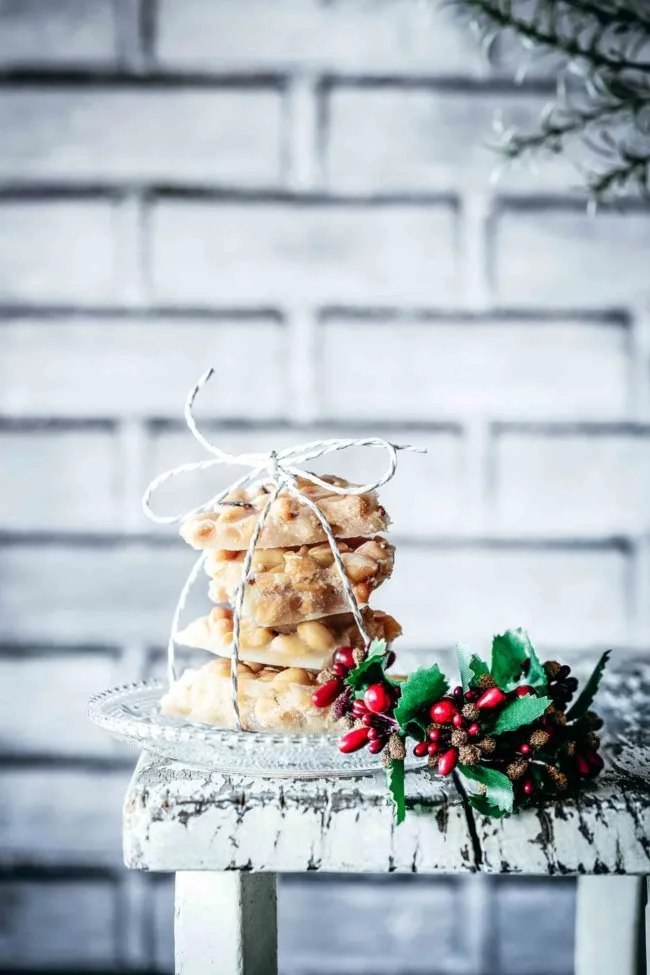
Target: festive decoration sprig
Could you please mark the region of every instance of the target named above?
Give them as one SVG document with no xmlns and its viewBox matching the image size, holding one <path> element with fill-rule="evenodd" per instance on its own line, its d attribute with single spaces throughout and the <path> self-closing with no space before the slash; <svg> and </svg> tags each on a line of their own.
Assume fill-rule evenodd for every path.
<svg viewBox="0 0 650 975">
<path fill-rule="evenodd" d="M 553 660 L 541 663 L 525 631 L 516 629 L 494 637 L 490 665 L 475 654 L 458 649 L 460 683 L 452 689 L 438 665 L 419 669 L 405 679 L 396 679 L 387 672 L 395 658 L 384 641 L 374 640 L 365 652 L 347 647 L 337 650 L 331 669 L 321 674 L 321 684 L 312 697 L 316 707 L 331 706 L 336 718 L 347 717 L 351 727 L 340 739 L 339 748 L 347 753 L 367 747 L 371 753 L 382 753 L 398 824 L 405 818 L 404 765 L 408 739 L 413 739 L 413 755 L 428 759 L 429 768 L 444 778 L 453 772 L 462 777 L 469 804 L 482 814 L 500 818 L 545 799 L 565 796 L 600 773 L 604 763 L 599 751 L 602 720 L 591 708 L 610 653 L 605 652 L 577 698 L 578 683 L 569 666 Z"/>
<path fill-rule="evenodd" d="M 650 9 L 644 0 L 471 0 L 448 0 L 448 4 L 469 16 L 472 25 L 488 45 L 503 32 L 519 37 L 531 61 L 536 55 L 553 54 L 558 93 L 537 128 L 527 131 L 505 130 L 500 146 L 506 158 L 515 159 L 544 151 L 555 155 L 566 151 L 577 143 L 581 148 L 578 168 L 583 168 L 592 203 L 625 195 L 650 196 L 650 128 L 647 121 L 650 110 Z M 522 64 L 517 74 L 522 79 L 529 65 Z"/>
</svg>

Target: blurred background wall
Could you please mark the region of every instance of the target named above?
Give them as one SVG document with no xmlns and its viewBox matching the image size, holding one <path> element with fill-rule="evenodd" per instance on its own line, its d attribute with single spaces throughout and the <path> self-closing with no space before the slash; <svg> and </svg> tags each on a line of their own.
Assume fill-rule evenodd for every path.
<svg viewBox="0 0 650 975">
<path fill-rule="evenodd" d="M 495 111 L 523 123 L 538 116 L 552 88 L 552 67 L 534 70 L 522 86 L 513 86 L 506 44 L 484 60 L 468 31 L 419 0 L 158 0 L 1 0 L 0 5 L 0 689 L 0 858 L 0 966 L 5 970 L 170 970 L 172 890 L 168 879 L 128 874 L 121 869 L 119 806 L 135 755 L 119 749 L 85 718 L 85 698 L 104 686 L 145 676 L 157 667 L 173 604 L 191 557 L 171 531 L 155 531 L 140 513 L 139 496 L 153 473 L 197 455 L 179 420 L 186 389 L 211 362 L 219 379 L 198 410 L 229 449 L 242 449 L 364 431 L 429 445 L 427 458 L 407 457 L 384 497 L 394 516 L 399 568 L 377 602 L 405 624 L 403 660 L 409 666 L 464 639 L 484 650 L 493 631 L 526 624 L 542 650 L 560 653 L 647 646 L 650 625 L 648 548 L 650 276 L 650 219 L 632 207 L 589 218 L 563 162 L 536 174 L 520 170 L 491 185 L 492 155 L 485 147 Z M 427 972 L 433 975 L 570 975 L 573 882 L 318 877 L 285 881 L 280 900 L 284 972 Z M 205 496 L 194 484 L 160 500 L 181 507 Z M 352 457 L 346 471 L 367 478 L 374 472 Z M 378 941 L 377 918 L 390 911 L 390 924 Z"/>
</svg>

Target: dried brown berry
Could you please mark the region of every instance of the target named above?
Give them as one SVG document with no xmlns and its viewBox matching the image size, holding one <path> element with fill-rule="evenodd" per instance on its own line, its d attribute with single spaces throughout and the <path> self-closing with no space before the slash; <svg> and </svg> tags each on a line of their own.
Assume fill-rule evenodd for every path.
<svg viewBox="0 0 650 975">
<path fill-rule="evenodd" d="M 488 736 L 483 739 L 476 744 L 484 754 L 493 754 L 496 749 L 496 740 L 492 737 Z"/>
<path fill-rule="evenodd" d="M 566 753 L 569 757 L 573 757 L 576 753 L 576 745 L 574 741 L 567 741 L 565 745 L 565 749 Z"/>
<path fill-rule="evenodd" d="M 546 768 L 546 772 L 556 788 L 560 791 L 565 791 L 568 787 L 569 784 L 567 776 L 557 767 L 549 764 Z"/>
<path fill-rule="evenodd" d="M 463 706 L 461 713 L 469 722 L 477 721 L 479 718 L 481 713 L 479 709 L 474 703 L 468 703 Z"/>
<path fill-rule="evenodd" d="M 528 762 L 524 759 L 520 758 L 515 760 L 507 765 L 505 771 L 507 776 L 513 781 L 517 781 L 525 775 L 528 769 Z"/>
<path fill-rule="evenodd" d="M 459 759 L 462 764 L 467 765 L 475 765 L 480 761 L 481 753 L 479 748 L 475 745 L 463 745 L 459 750 Z"/>
<path fill-rule="evenodd" d="M 400 736 L 394 733 L 390 737 L 388 746 L 388 750 L 392 759 L 401 760 L 405 758 L 406 752 L 404 741 Z"/>
<path fill-rule="evenodd" d="M 391 757 L 389 749 L 384 749 L 381 753 L 381 761 L 382 765 L 386 768 L 390 768 L 392 761 L 392 757 Z"/>
<path fill-rule="evenodd" d="M 550 661 L 546 661 L 543 665 L 544 670 L 546 675 L 548 679 L 552 681 L 556 679 L 560 671 L 562 665 L 557 661 L 552 660 Z"/>
<path fill-rule="evenodd" d="M 589 728 L 596 731 L 603 727 L 603 720 L 597 713 L 589 710 L 586 714 L 584 719 L 587 726 Z"/>
<path fill-rule="evenodd" d="M 545 747 L 550 740 L 550 733 L 542 729 L 536 729 L 531 735 L 529 739 L 529 743 L 532 749 L 536 751 Z"/>
<path fill-rule="evenodd" d="M 551 706 L 546 710 L 545 715 L 549 717 L 553 721 L 558 724 L 563 725 L 567 725 L 567 718 L 565 713 L 555 706 Z"/>
<path fill-rule="evenodd" d="M 317 674 L 316 680 L 318 684 L 323 684 L 328 682 L 336 678 L 336 676 L 333 671 L 329 668 L 325 668 Z"/>
<path fill-rule="evenodd" d="M 450 738 L 452 746 L 459 748 L 467 743 L 469 738 L 468 732 L 463 729 L 454 729 L 451 734 Z"/>
<path fill-rule="evenodd" d="M 353 655 L 355 663 L 358 666 L 365 661 L 367 654 L 365 648 L 358 647 L 353 650 Z"/>
<path fill-rule="evenodd" d="M 597 751 L 600 746 L 601 742 L 600 736 L 598 736 L 594 731 L 587 733 L 586 740 L 587 742 L 594 751 Z"/>
<path fill-rule="evenodd" d="M 477 680 L 477 684 L 481 689 L 485 690 L 489 688 L 497 686 L 496 682 L 491 674 L 481 674 Z"/>
</svg>

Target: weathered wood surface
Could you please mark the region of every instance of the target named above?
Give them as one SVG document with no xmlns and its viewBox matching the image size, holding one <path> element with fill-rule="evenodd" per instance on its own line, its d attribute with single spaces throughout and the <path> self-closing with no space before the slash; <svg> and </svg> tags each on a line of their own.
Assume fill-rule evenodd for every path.
<svg viewBox="0 0 650 975">
<path fill-rule="evenodd" d="M 426 773 L 408 773 L 406 787 L 409 809 L 405 823 L 396 828 L 382 775 L 355 779 L 283 780 L 240 778 L 202 772 L 146 755 L 140 759 L 125 799 L 124 850 L 127 867 L 148 870 L 244 870 L 286 872 L 313 870 L 351 872 L 452 872 L 477 870 L 497 873 L 520 872 L 536 874 L 609 873 L 650 874 L 650 784 L 647 759 L 649 742 L 646 728 L 650 685 L 648 665 L 628 660 L 618 665 L 602 695 L 611 740 L 608 747 L 609 767 L 592 789 L 572 799 L 496 821 L 473 815 L 452 787 Z"/>
</svg>

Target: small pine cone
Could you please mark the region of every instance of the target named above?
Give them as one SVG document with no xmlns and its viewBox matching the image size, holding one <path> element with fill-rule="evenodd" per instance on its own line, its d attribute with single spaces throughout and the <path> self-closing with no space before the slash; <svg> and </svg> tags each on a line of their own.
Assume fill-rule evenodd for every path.
<svg viewBox="0 0 650 975">
<path fill-rule="evenodd" d="M 344 725 L 348 730 L 352 730 L 355 726 L 356 723 L 354 718 L 350 715 L 346 715 L 343 719 Z"/>
<path fill-rule="evenodd" d="M 487 754 L 493 754 L 496 749 L 496 742 L 495 738 L 489 736 L 476 743 L 482 753 Z"/>
<path fill-rule="evenodd" d="M 477 681 L 479 687 L 484 690 L 497 686 L 496 682 L 491 674 L 484 674 L 480 675 Z"/>
<path fill-rule="evenodd" d="M 437 771 L 439 758 L 439 755 L 430 755 L 427 763 L 429 768 Z"/>
<path fill-rule="evenodd" d="M 569 783 L 567 776 L 562 772 L 556 766 L 548 765 L 545 770 L 558 791 L 567 791 Z"/>
<path fill-rule="evenodd" d="M 329 668 L 325 668 L 317 674 L 316 680 L 318 684 L 323 684 L 335 678 L 336 676 L 333 671 Z"/>
<path fill-rule="evenodd" d="M 333 719 L 337 720 L 343 717 L 349 713 L 351 709 L 353 697 L 351 688 L 346 688 L 335 700 L 331 706 L 330 713 Z"/>
<path fill-rule="evenodd" d="M 553 660 L 551 661 L 546 661 L 543 665 L 544 670 L 546 675 L 548 679 L 552 681 L 556 679 L 558 675 L 562 665 L 558 662 Z"/>
<path fill-rule="evenodd" d="M 463 745 L 459 750 L 459 759 L 462 764 L 469 765 L 475 765 L 480 761 L 481 753 L 479 748 L 475 745 Z"/>
<path fill-rule="evenodd" d="M 523 777 L 528 769 L 529 764 L 524 758 L 519 758 L 510 763 L 506 767 L 505 772 L 509 779 L 516 781 Z"/>
<path fill-rule="evenodd" d="M 367 654 L 365 648 L 358 647 L 353 650 L 353 657 L 356 665 L 358 666 L 366 660 Z"/>
<path fill-rule="evenodd" d="M 392 733 L 389 739 L 388 748 L 391 758 L 397 760 L 402 760 L 405 758 L 406 752 L 404 741 L 399 735 Z"/>
<path fill-rule="evenodd" d="M 576 752 L 576 743 L 573 741 L 567 741 L 565 745 L 565 749 L 567 756 L 571 757 L 575 756 Z"/>
<path fill-rule="evenodd" d="M 532 749 L 536 751 L 545 747 L 550 740 L 550 733 L 542 729 L 536 729 L 531 735 L 529 739 L 529 743 Z"/>
<path fill-rule="evenodd" d="M 392 761 L 392 757 L 390 753 L 388 747 L 381 752 L 381 761 L 382 765 L 386 768 L 390 768 Z"/>
<path fill-rule="evenodd" d="M 545 715 L 549 717 L 553 721 L 557 724 L 562 725 L 567 725 L 567 718 L 565 713 L 556 706 L 553 705 L 546 710 Z"/>
<path fill-rule="evenodd" d="M 599 749 L 601 742 L 600 736 L 598 736 L 594 731 L 587 733 L 586 740 L 592 749 L 596 751 Z"/>
<path fill-rule="evenodd" d="M 461 746 L 466 745 L 469 740 L 469 736 L 467 732 L 463 729 L 454 729 L 451 734 L 451 745 L 454 747 L 460 748 Z"/>
<path fill-rule="evenodd" d="M 461 712 L 464 718 L 471 722 L 477 721 L 480 716 L 480 710 L 475 704 L 471 703 L 466 703 L 463 707 Z"/>
<path fill-rule="evenodd" d="M 596 731 L 603 727 L 603 720 L 597 713 L 589 710 L 586 714 L 584 719 L 587 726 L 589 729 Z"/>
</svg>

